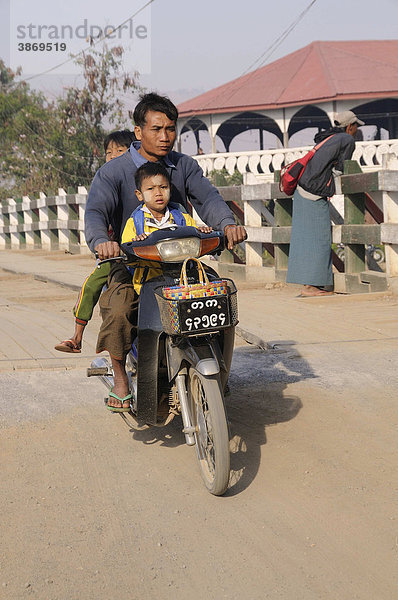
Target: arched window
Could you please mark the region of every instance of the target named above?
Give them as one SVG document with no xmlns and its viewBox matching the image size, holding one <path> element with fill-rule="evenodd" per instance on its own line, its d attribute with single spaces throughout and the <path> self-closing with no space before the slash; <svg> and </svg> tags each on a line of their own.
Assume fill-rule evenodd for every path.
<svg viewBox="0 0 398 600">
<path fill-rule="evenodd" d="M 359 118 L 365 122 L 365 126 L 362 127 L 364 140 L 396 139 L 398 136 L 398 99 L 392 98 L 377 100 L 353 107 L 352 109 Z"/>
<path fill-rule="evenodd" d="M 261 150 L 265 148 L 278 147 L 278 140 L 282 146 L 283 136 L 281 130 L 275 121 L 269 117 L 255 112 L 243 112 L 223 122 L 217 130 L 217 136 L 223 141 L 226 151 L 252 150 L 256 149 Z M 244 133 L 245 135 L 242 148 L 236 147 L 237 138 L 243 138 Z M 250 131 L 253 139 L 250 141 Z"/>
<path fill-rule="evenodd" d="M 328 129 L 331 125 L 329 118 L 326 112 L 313 105 L 309 105 L 302 108 L 293 116 L 288 127 L 289 147 L 296 147 L 313 144 L 314 135 L 319 131 L 323 129 Z"/>
<path fill-rule="evenodd" d="M 203 121 L 196 117 L 191 117 L 184 125 L 181 130 L 179 137 L 181 144 L 181 151 L 192 156 L 202 152 L 206 153 L 211 152 L 211 145 L 210 138 L 206 124 Z"/>
</svg>

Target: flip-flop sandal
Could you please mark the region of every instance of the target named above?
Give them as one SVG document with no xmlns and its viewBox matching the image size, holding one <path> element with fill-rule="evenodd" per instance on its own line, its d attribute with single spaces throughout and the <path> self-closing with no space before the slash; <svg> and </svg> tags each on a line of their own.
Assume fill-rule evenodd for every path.
<svg viewBox="0 0 398 600">
<path fill-rule="evenodd" d="M 76 348 L 72 340 L 65 340 L 54 346 L 54 350 L 55 349 L 62 352 L 71 353 L 81 353 L 81 348 Z"/>
<path fill-rule="evenodd" d="M 109 397 L 115 398 L 117 400 L 121 403 L 120 407 L 109 406 L 111 405 L 107 404 L 107 409 L 113 412 L 129 412 L 130 410 L 130 406 L 128 407 L 123 407 L 123 403 L 127 401 L 132 399 L 132 395 L 131 393 L 127 395 L 123 398 L 121 398 L 112 391 L 109 392 Z"/>
</svg>

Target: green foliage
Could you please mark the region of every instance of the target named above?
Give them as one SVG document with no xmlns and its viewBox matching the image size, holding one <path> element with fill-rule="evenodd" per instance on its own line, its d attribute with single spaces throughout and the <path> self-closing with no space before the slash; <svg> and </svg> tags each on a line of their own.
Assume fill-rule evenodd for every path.
<svg viewBox="0 0 398 600">
<path fill-rule="evenodd" d="M 1 185 L 7 190 L 19 192 L 18 195 L 24 194 L 27 186 L 29 186 L 37 166 L 37 159 L 36 152 L 37 146 L 36 139 L 41 133 L 42 124 L 47 121 L 47 112 L 51 113 L 51 109 L 47 111 L 43 96 L 30 90 L 26 84 L 15 82 L 15 77 L 21 73 L 14 73 L 5 66 L 4 62 L 0 60 L 0 133 L 2 141 L 2 150 L 0 159 Z M 21 188 L 17 185 L 22 182 L 26 184 Z"/>
<path fill-rule="evenodd" d="M 78 185 L 89 186 L 97 169 L 104 161 L 103 140 L 106 134 L 104 122 L 111 124 L 111 129 L 126 128 L 122 102 L 118 96 L 123 92 L 140 90 L 137 82 L 138 74 L 128 75 L 122 69 L 123 51 L 121 47 L 108 49 L 105 44 L 101 50 L 92 49 L 75 59 L 82 69 L 84 87 L 69 87 L 62 98 L 58 98 L 55 102 L 48 102 L 43 95 L 32 90 L 24 83 L 17 82 L 20 71 L 13 73 L 0 58 L 0 134 L 2 141 L 0 160 L 0 198 L 37 194 L 40 190 L 49 195 L 56 192 L 59 187 L 77 189 Z"/>
<path fill-rule="evenodd" d="M 212 184 L 217 187 L 230 186 L 235 186 L 242 185 L 243 181 L 243 175 L 236 169 L 231 176 L 228 172 L 224 167 L 221 171 L 214 170 L 209 173 L 208 177 Z"/>
</svg>

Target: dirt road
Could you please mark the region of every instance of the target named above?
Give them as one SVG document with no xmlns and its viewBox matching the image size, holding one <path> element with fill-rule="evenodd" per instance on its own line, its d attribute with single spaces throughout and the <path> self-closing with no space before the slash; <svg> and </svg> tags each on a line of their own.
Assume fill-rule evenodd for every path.
<svg viewBox="0 0 398 600">
<path fill-rule="evenodd" d="M 118 415 L 107 413 L 102 402 L 105 389 L 96 379 L 86 379 L 84 371 L 94 350 L 95 322 L 90 329 L 82 356 L 65 357 L 67 370 L 58 363 L 50 348 L 69 329 L 74 293 L 53 285 L 4 274 L 0 278 L 1 348 L 1 465 L 0 504 L 1 509 L 0 598 L 15 600 L 31 597 L 41 600 L 137 600 L 145 599 L 246 600 L 393 600 L 397 597 L 396 564 L 398 550 L 396 501 L 397 467 L 396 453 L 397 391 L 393 362 L 390 381 L 371 376 L 362 385 L 335 386 L 321 351 L 312 353 L 311 358 L 280 349 L 264 352 L 240 341 L 235 351 L 227 408 L 230 421 L 232 462 L 231 486 L 223 498 L 209 496 L 201 482 L 193 448 L 186 447 L 177 421 L 163 429 L 135 430 Z M 12 361 L 10 344 L 17 343 L 19 327 L 33 343 Z M 388 355 L 395 361 L 396 349 Z"/>
</svg>

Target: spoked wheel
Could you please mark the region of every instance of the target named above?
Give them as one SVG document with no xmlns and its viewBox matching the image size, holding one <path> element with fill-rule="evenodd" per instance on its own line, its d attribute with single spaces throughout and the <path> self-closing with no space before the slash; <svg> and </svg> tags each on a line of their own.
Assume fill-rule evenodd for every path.
<svg viewBox="0 0 398 600">
<path fill-rule="evenodd" d="M 219 376 L 215 375 L 206 377 L 194 369 L 189 371 L 190 385 L 190 393 L 193 425 L 195 430 L 196 449 L 202 477 L 207 488 L 213 495 L 221 495 L 227 490 L 230 470 L 229 436 Z"/>
</svg>

